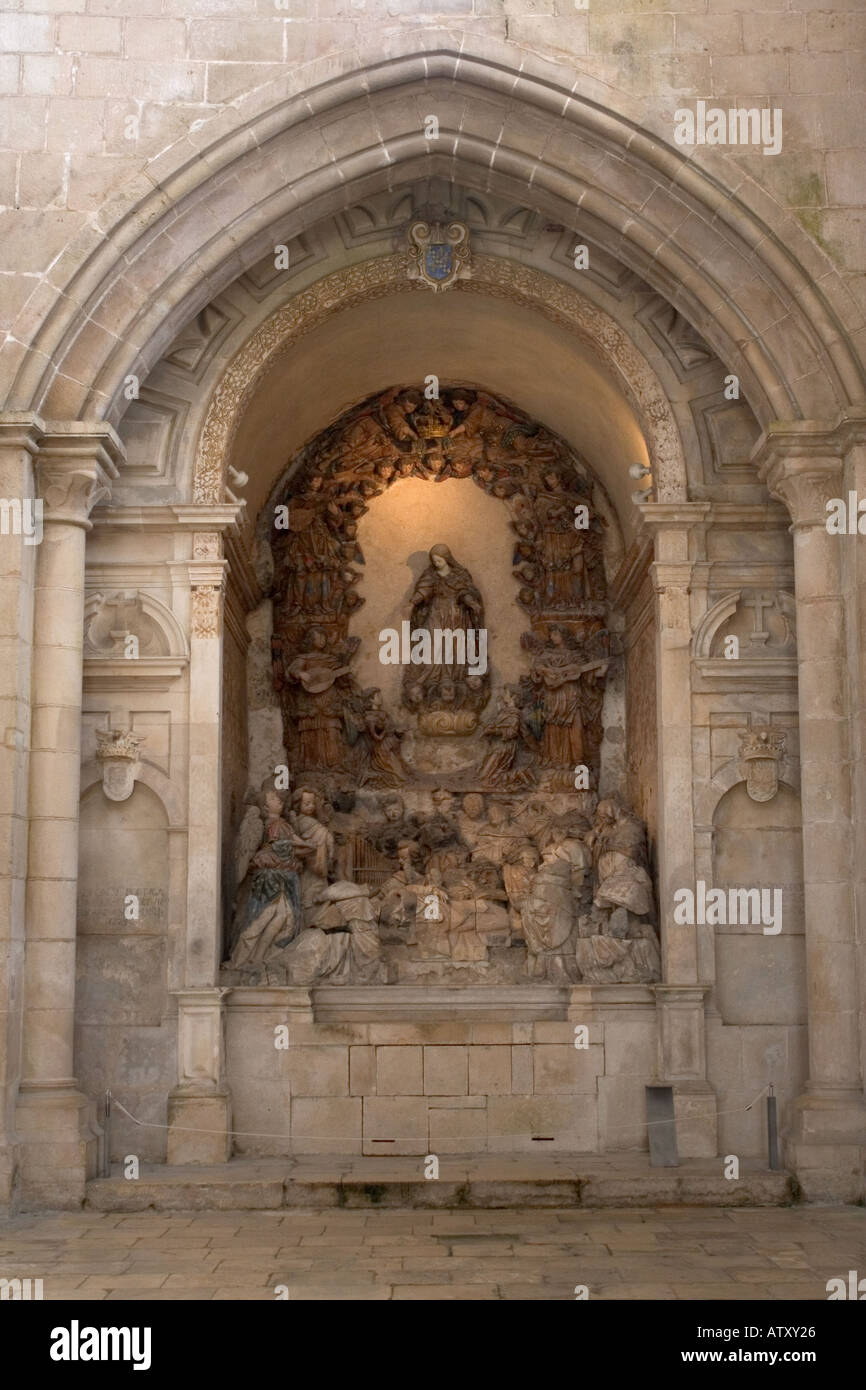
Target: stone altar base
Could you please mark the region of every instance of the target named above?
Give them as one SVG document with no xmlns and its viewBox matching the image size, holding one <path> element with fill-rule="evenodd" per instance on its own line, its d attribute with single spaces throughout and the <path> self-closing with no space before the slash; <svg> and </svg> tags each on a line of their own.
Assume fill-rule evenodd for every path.
<svg viewBox="0 0 866 1390">
<path fill-rule="evenodd" d="M 281 987 L 234 987 L 225 995 L 226 1079 L 231 1098 L 234 1153 L 255 1158 L 344 1153 L 347 1157 L 446 1156 L 556 1153 L 609 1155 L 647 1150 L 645 1085 L 658 1081 L 658 1010 L 652 985 L 558 987 L 525 985 L 518 988 L 318 987 L 309 992 Z M 683 1158 L 716 1155 L 715 1112 L 702 1122 L 705 1095 L 687 1095 L 690 1082 L 672 1079 L 678 1093 L 678 1149 Z"/>
<path fill-rule="evenodd" d="M 423 1162 L 416 1158 L 348 1157 L 344 1155 L 306 1155 L 291 1159 L 232 1159 L 228 1164 L 205 1168 L 143 1165 L 137 1182 L 124 1179 L 120 1165 L 113 1165 L 111 1177 L 88 1182 L 85 1207 L 105 1211 L 315 1208 L 439 1208 L 472 1209 L 565 1207 L 614 1208 L 787 1206 L 795 1202 L 798 1188 L 791 1175 L 744 1162 L 738 1181 L 724 1179 L 721 1160 L 684 1160 L 677 1169 L 651 1169 L 646 1154 L 610 1155 L 452 1155 L 441 1157 L 438 1180 L 425 1180 Z"/>
</svg>

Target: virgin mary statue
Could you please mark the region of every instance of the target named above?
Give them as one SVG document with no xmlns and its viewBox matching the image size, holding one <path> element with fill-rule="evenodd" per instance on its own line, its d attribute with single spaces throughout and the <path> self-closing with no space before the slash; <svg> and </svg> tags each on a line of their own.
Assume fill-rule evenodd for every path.
<svg viewBox="0 0 866 1390">
<path fill-rule="evenodd" d="M 422 730 L 431 733 L 468 732 L 475 727 L 479 711 L 489 699 L 489 675 L 486 671 L 486 632 L 484 649 L 485 659 L 480 671 L 472 671 L 479 663 L 479 634 L 484 627 L 484 603 L 469 570 L 457 562 L 447 544 L 436 544 L 429 551 L 429 563 L 416 583 L 411 600 L 410 616 L 414 647 L 419 633 L 427 632 L 429 641 L 418 644 L 429 653 L 430 659 L 406 668 L 403 685 L 403 700 L 407 707 L 417 713 Z"/>
</svg>

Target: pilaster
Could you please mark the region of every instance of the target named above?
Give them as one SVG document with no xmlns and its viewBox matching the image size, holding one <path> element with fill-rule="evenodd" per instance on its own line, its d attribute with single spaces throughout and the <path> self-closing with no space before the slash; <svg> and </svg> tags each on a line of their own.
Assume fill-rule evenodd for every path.
<svg viewBox="0 0 866 1390">
<path fill-rule="evenodd" d="M 15 1110 L 20 1079 L 27 839 L 33 599 L 37 549 L 44 533 L 37 506 L 34 463 L 45 426 L 36 415 L 11 413 L 0 418 L 0 1211 L 14 1207 L 20 1176 L 20 1144 L 15 1125 Z"/>
<path fill-rule="evenodd" d="M 716 1096 L 706 1077 L 705 1006 L 706 983 L 700 980 L 700 956 L 697 924 L 677 924 L 672 917 L 676 890 L 694 886 L 695 874 L 691 672 L 692 668 L 691 590 L 697 557 L 697 543 L 710 511 L 709 503 L 645 504 L 641 510 L 642 524 L 653 534 L 655 559 L 651 567 L 657 622 L 656 667 L 658 735 L 659 895 L 663 984 L 655 987 L 659 1024 L 659 1075 L 673 1086 L 680 1152 L 686 1157 L 713 1155 L 717 1152 Z"/>
<path fill-rule="evenodd" d="M 225 1083 L 225 1020 L 223 997 L 228 991 L 219 987 L 207 989 L 188 989 L 175 992 L 178 1010 L 178 1083 L 169 1096 L 167 1163 L 172 1164 L 213 1164 L 227 1162 L 231 1154 L 231 1112 L 229 1091 Z"/>
<path fill-rule="evenodd" d="M 22 1139 L 22 1201 L 62 1207 L 79 1205 L 96 1160 L 96 1138 L 88 1099 L 78 1090 L 73 1071 L 73 1054 L 80 769 L 85 539 L 93 506 L 108 495 L 123 448 L 109 425 L 76 423 L 45 428 L 35 470 L 44 506 L 44 532 L 36 560 L 33 631 L 31 748 L 29 772 L 29 830 L 25 918 L 22 1071 L 15 1122 Z"/>
</svg>

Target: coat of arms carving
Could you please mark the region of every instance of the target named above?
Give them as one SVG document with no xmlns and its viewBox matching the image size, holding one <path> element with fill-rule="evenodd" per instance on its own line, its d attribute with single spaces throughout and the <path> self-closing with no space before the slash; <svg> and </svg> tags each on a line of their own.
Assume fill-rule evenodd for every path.
<svg viewBox="0 0 866 1390">
<path fill-rule="evenodd" d="M 102 771 L 104 793 L 108 799 L 117 802 L 125 801 L 132 795 L 136 779 L 140 771 L 140 748 L 145 736 L 136 734 L 131 730 L 95 730 L 96 740 L 96 759 Z"/>
<path fill-rule="evenodd" d="M 467 272 L 470 258 L 469 247 L 469 227 L 464 223 L 456 221 L 445 224 L 418 220 L 409 226 L 409 244 L 410 274 L 412 278 L 420 278 L 435 291 L 443 290 Z"/>
<path fill-rule="evenodd" d="M 741 760 L 740 769 L 744 777 L 748 795 L 755 802 L 767 802 L 774 798 L 778 790 L 779 766 L 785 754 L 786 736 L 784 731 L 771 725 L 751 728 L 742 735 L 740 748 Z"/>
</svg>

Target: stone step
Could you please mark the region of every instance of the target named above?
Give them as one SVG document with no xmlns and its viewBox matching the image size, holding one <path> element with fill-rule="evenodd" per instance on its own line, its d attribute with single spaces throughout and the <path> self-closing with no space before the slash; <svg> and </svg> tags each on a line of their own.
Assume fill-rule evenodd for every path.
<svg viewBox="0 0 866 1390">
<path fill-rule="evenodd" d="M 645 1155 L 599 1157 L 560 1154 L 534 1158 L 519 1155 L 445 1156 L 439 1159 L 439 1179 L 425 1179 L 423 1159 L 317 1155 L 281 1159 L 236 1159 L 216 1167 L 142 1165 L 138 1180 L 125 1179 L 120 1165 L 114 1165 L 111 1176 L 87 1183 L 85 1207 L 105 1211 L 314 1208 L 559 1208 L 758 1207 L 790 1205 L 797 1200 L 797 1185 L 790 1174 L 743 1163 L 739 1180 L 725 1179 L 721 1160 L 683 1160 L 678 1168 L 651 1168 Z"/>
</svg>

